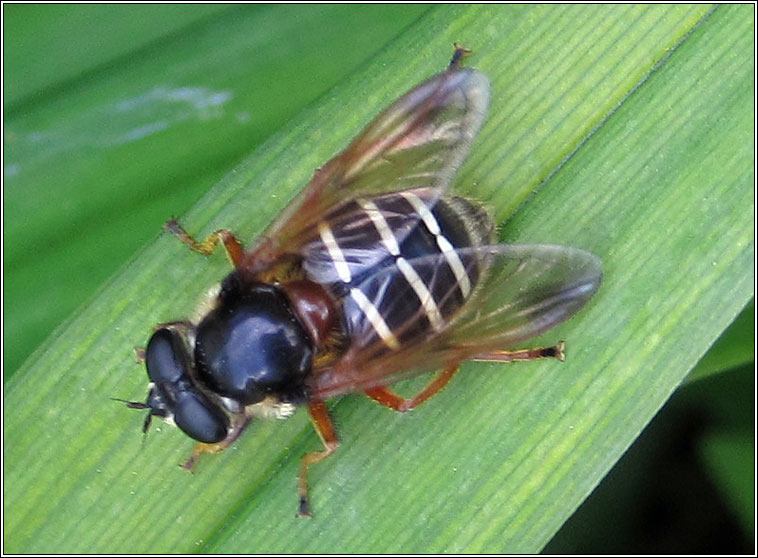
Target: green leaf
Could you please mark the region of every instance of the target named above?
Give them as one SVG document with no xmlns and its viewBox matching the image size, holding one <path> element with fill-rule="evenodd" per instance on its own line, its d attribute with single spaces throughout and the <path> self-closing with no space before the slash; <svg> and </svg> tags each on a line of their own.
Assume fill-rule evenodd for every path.
<svg viewBox="0 0 758 558">
<path fill-rule="evenodd" d="M 721 494 L 723 499 L 743 529 L 747 540 L 754 540 L 755 524 L 755 443 L 754 439 L 755 411 L 754 401 L 755 385 L 755 366 L 751 363 L 733 370 L 728 374 L 706 376 L 700 381 L 688 383 L 682 393 L 707 394 L 707 398 L 701 395 L 707 403 L 704 414 L 709 421 L 696 447 L 701 462 L 711 478 L 711 483 Z"/>
<path fill-rule="evenodd" d="M 728 503 L 748 536 L 755 532 L 755 501 L 753 496 L 755 492 L 755 451 L 754 436 L 751 431 L 725 433 L 721 432 L 708 436 L 699 449 L 708 467 L 715 478 L 716 484 L 723 492 Z"/>
<path fill-rule="evenodd" d="M 731 325 L 723 333 L 692 371 L 687 378 L 688 382 L 696 381 L 717 373 L 735 369 L 754 360 L 755 336 L 755 306 L 753 300 L 737 317 Z"/>
<path fill-rule="evenodd" d="M 727 554 L 749 554 L 753 546 L 754 490 L 753 476 L 747 460 L 753 461 L 752 443 L 755 419 L 754 395 L 755 391 L 754 365 L 749 364 L 727 373 L 713 375 L 696 382 L 688 382 L 675 392 L 608 474 L 541 552 L 548 554 L 638 555 L 705 554 L 715 551 Z M 708 451 L 718 454 L 714 460 L 708 459 Z M 738 448 L 724 442 L 740 443 L 743 447 Z"/>
<path fill-rule="evenodd" d="M 3 7 L 6 54 L 4 61 L 6 75 L 13 76 L 4 87 L 4 102 L 6 110 L 41 101 L 45 95 L 53 95 L 87 73 L 94 72 L 121 56 L 125 56 L 164 38 L 172 33 L 183 32 L 187 26 L 200 23 L 207 17 L 228 9 L 229 5 L 210 5 L 188 6 L 160 4 L 146 6 L 137 11 L 120 5 L 80 5 L 74 9 L 66 5 L 10 4 Z"/>
<path fill-rule="evenodd" d="M 429 8 L 425 6 L 227 6 L 221 11 L 203 6 L 72 5 L 55 7 L 28 5 L 5 5 L 13 30 L 28 30 L 5 50 L 10 59 L 7 75 L 30 80 L 23 88 L 42 87 L 5 108 L 4 213 L 5 374 L 7 379 L 54 328 L 143 246 L 155 238 L 168 216 L 182 213 L 245 156 L 301 109 L 350 73 L 404 27 Z M 32 77 L 42 60 L 48 70 L 44 84 Z M 50 48 L 48 43 L 64 31 L 67 39 Z M 137 22 L 151 21 L 134 32 Z M 115 57 L 104 62 L 103 53 Z"/>
<path fill-rule="evenodd" d="M 569 243 L 595 252 L 604 261 L 604 285 L 580 315 L 535 342 L 567 339 L 567 363 L 544 362 L 507 366 L 468 363 L 445 391 L 409 415 L 394 414 L 354 394 L 330 404 L 343 441 L 338 453 L 311 470 L 312 521 L 294 518 L 299 456 L 320 446 L 303 411 L 284 422 L 259 422 L 225 453 L 204 459 L 192 477 L 176 467 L 192 444 L 174 428 L 155 429 L 143 444 L 138 431 L 142 417 L 107 398 L 144 398 L 144 372 L 133 364 L 132 347 L 144 341 L 153 324 L 188 315 L 201 292 L 228 270 L 222 254 L 202 259 L 166 236 L 152 244 L 8 381 L 5 394 L 5 551 L 10 552 L 225 552 L 248 553 L 343 552 L 534 552 L 540 550 L 622 454 L 691 369 L 753 295 L 753 12 L 750 6 L 563 6 L 559 5 L 436 6 L 318 102 L 300 114 L 223 179 L 182 220 L 199 237 L 222 225 L 252 239 L 305 183 L 314 169 L 340 150 L 384 105 L 446 64 L 454 40 L 476 51 L 469 63 L 490 76 L 494 98 L 487 122 L 457 180 L 459 191 L 490 201 L 506 241 Z"/>
</svg>

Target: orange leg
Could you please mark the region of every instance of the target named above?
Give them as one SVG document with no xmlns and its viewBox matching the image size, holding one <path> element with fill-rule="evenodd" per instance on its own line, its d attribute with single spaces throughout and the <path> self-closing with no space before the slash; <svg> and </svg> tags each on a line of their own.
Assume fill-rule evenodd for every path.
<svg viewBox="0 0 758 558">
<path fill-rule="evenodd" d="M 399 396 L 385 386 L 379 386 L 365 391 L 366 395 L 383 405 L 399 412 L 405 412 L 411 410 L 435 395 L 445 387 L 458 369 L 457 365 L 441 371 L 413 398 L 407 399 Z M 503 362 L 532 360 L 542 358 L 554 358 L 564 361 L 564 345 L 562 341 L 553 346 L 526 350 L 508 351 L 497 351 L 476 356 L 470 360 L 481 361 L 492 361 Z"/>
<path fill-rule="evenodd" d="M 191 472 L 194 472 L 194 468 L 200 456 L 206 453 L 218 453 L 225 450 L 235 442 L 250 423 L 252 419 L 241 414 L 233 423 L 229 433 L 225 439 L 218 443 L 210 444 L 199 442 L 194 447 L 192 452 L 185 461 L 180 464 L 181 467 Z"/>
<path fill-rule="evenodd" d="M 525 350 L 505 351 L 497 351 L 476 356 L 470 360 L 479 361 L 495 361 L 500 362 L 523 361 L 544 358 L 555 358 L 560 361 L 564 361 L 565 357 L 564 353 L 565 343 L 561 341 L 553 346 Z"/>
<path fill-rule="evenodd" d="M 399 396 L 385 386 L 380 386 L 364 391 L 367 395 L 379 403 L 396 411 L 401 412 L 405 412 L 411 410 L 435 395 L 444 388 L 458 370 L 459 365 L 455 365 L 440 372 L 413 398 L 407 399 Z"/>
<path fill-rule="evenodd" d="M 244 248 L 231 231 L 221 229 L 213 232 L 200 242 L 195 239 L 184 230 L 175 218 L 171 218 L 164 226 L 164 229 L 178 237 L 180 241 L 187 245 L 193 250 L 205 255 L 211 255 L 219 242 L 223 244 L 229 258 L 235 267 L 239 267 L 244 255 Z"/>
<path fill-rule="evenodd" d="M 310 507 L 308 493 L 307 473 L 310 466 L 325 459 L 335 452 L 339 445 L 337 435 L 325 404 L 321 401 L 308 402 L 308 408 L 314 427 L 324 446 L 324 450 L 307 453 L 301 460 L 301 468 L 298 481 L 298 490 L 299 500 L 298 517 L 312 517 Z"/>
</svg>

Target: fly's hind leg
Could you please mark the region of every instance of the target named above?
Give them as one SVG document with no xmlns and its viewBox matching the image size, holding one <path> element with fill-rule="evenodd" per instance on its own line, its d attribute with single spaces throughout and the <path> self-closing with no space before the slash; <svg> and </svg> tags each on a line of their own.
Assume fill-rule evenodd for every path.
<svg viewBox="0 0 758 558">
<path fill-rule="evenodd" d="M 231 231 L 224 229 L 220 229 L 213 232 L 202 241 L 198 241 L 187 233 L 181 226 L 175 218 L 172 218 L 163 225 L 165 230 L 173 234 L 183 243 L 191 248 L 191 249 L 204 255 L 211 255 L 219 243 L 223 244 L 228 257 L 235 267 L 239 267 L 241 263 L 244 253 L 244 249 L 242 245 Z"/>
<path fill-rule="evenodd" d="M 434 378 L 415 396 L 409 399 L 401 397 L 396 394 L 386 386 L 379 386 L 365 391 L 366 395 L 385 406 L 399 412 L 406 412 L 416 407 L 440 392 L 448 383 L 459 369 L 459 365 L 456 364 L 436 374 Z"/>
<path fill-rule="evenodd" d="M 405 412 L 411 410 L 432 397 L 444 388 L 458 370 L 459 365 L 454 365 L 440 372 L 415 396 L 411 398 L 404 398 L 396 394 L 386 386 L 379 386 L 365 391 L 366 395 L 385 406 L 399 412 Z M 553 346 L 526 350 L 506 351 L 496 351 L 476 356 L 470 360 L 481 361 L 490 361 L 505 362 L 531 360 L 543 358 L 555 358 L 560 361 L 564 361 L 564 343 L 562 341 Z"/>
<path fill-rule="evenodd" d="M 461 60 L 472 53 L 471 50 L 464 47 L 456 42 L 454 45 L 455 50 L 451 60 L 449 64 L 448 71 L 452 71 L 460 69 L 461 65 Z"/>
</svg>

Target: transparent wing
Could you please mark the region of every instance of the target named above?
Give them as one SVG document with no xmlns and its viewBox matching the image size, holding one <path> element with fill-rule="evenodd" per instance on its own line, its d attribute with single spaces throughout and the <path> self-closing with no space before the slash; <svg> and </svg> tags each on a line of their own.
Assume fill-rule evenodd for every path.
<svg viewBox="0 0 758 558">
<path fill-rule="evenodd" d="M 574 247 L 558 245 L 497 245 L 488 249 L 491 263 L 486 276 L 478 291 L 478 297 L 459 314 L 439 341 L 462 350 L 472 347 L 474 354 L 511 347 L 543 332 L 573 315 L 589 300 L 599 287 L 602 273 L 602 264 L 598 258 L 589 252 Z"/>
<path fill-rule="evenodd" d="M 424 332 L 390 350 L 382 342 L 356 343 L 334 364 L 313 374 L 311 389 L 314 397 L 325 398 L 344 393 L 363 390 L 448 366 L 492 351 L 509 349 L 529 338 L 541 333 L 572 316 L 590 299 L 600 285 L 602 264 L 597 257 L 581 249 L 555 245 L 512 245 L 504 244 L 461 249 L 456 251 L 467 267 L 484 264 L 482 274 L 473 293 L 457 312 L 452 313 L 442 329 L 427 328 Z M 409 261 L 421 273 L 441 267 L 440 257 L 424 257 Z M 411 331 L 424 316 L 422 308 L 401 327 Z M 456 284 L 450 284 L 444 296 L 454 296 Z"/>
<path fill-rule="evenodd" d="M 456 171 L 464 159 L 484 119 L 489 101 L 489 82 L 484 75 L 471 69 L 454 67 L 418 85 L 389 106 L 354 139 L 346 149 L 315 172 L 309 184 L 268 228 L 262 241 L 248 255 L 246 263 L 251 269 L 262 268 L 270 261 L 284 254 L 298 253 L 302 234 L 336 206 L 363 197 L 372 197 L 383 193 L 418 188 L 431 188 L 441 195 L 449 186 Z"/>
</svg>

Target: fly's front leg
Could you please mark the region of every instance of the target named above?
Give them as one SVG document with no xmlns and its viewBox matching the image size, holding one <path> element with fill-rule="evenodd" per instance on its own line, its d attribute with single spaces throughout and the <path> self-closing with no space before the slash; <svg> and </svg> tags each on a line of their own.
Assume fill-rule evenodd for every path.
<svg viewBox="0 0 758 558">
<path fill-rule="evenodd" d="M 187 233 L 181 226 L 175 218 L 171 218 L 164 226 L 165 230 L 173 234 L 182 242 L 193 250 L 204 255 L 209 255 L 213 253 L 217 244 L 222 243 L 230 260 L 235 267 L 240 267 L 244 253 L 244 248 L 231 231 L 224 229 L 220 229 L 213 232 L 202 241 L 198 241 Z"/>
<path fill-rule="evenodd" d="M 385 386 L 379 386 L 365 391 L 366 395 L 385 406 L 399 412 L 405 412 L 411 410 L 435 395 L 445 387 L 459 369 L 459 365 L 456 364 L 440 372 L 413 398 L 407 399 L 397 395 L 391 390 Z"/>
<path fill-rule="evenodd" d="M 180 464 L 181 467 L 191 472 L 194 472 L 194 468 L 200 456 L 206 453 L 218 453 L 226 449 L 236 441 L 253 419 L 241 414 L 234 422 L 226 438 L 220 442 L 212 444 L 198 442 L 194 447 L 192 452 L 185 461 Z"/>
<path fill-rule="evenodd" d="M 324 450 L 309 453 L 303 456 L 301 463 L 301 468 L 298 483 L 298 494 L 299 498 L 298 517 L 312 517 L 311 513 L 308 492 L 307 473 L 310 466 L 325 459 L 335 452 L 339 445 L 337 435 L 325 404 L 321 401 L 308 403 L 309 411 L 314 427 L 324 446 Z"/>
</svg>

